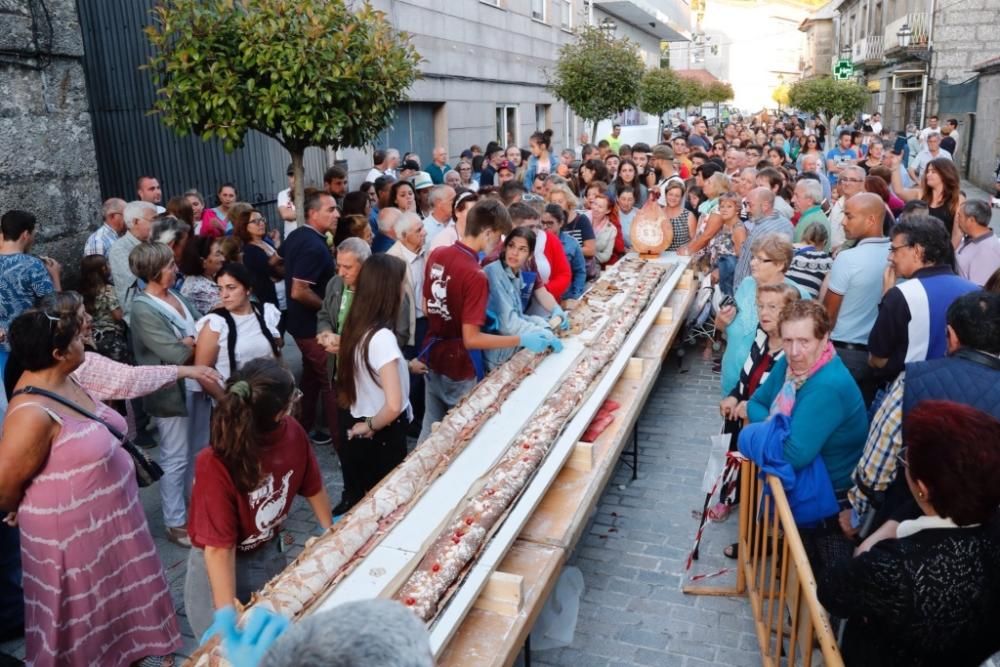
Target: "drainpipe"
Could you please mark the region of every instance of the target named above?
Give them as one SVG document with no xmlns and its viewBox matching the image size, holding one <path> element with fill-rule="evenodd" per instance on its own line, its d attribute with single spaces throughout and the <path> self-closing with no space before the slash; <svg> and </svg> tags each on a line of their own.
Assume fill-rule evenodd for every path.
<svg viewBox="0 0 1000 667">
<path fill-rule="evenodd" d="M 927 71 L 924 77 L 922 85 L 921 110 L 921 118 L 919 128 L 921 129 L 925 126 L 927 114 L 927 103 L 929 83 L 932 70 L 933 58 L 933 35 L 935 20 L 936 0 L 930 0 L 930 9 L 928 31 L 928 41 L 927 52 L 929 57 L 927 63 Z"/>
</svg>

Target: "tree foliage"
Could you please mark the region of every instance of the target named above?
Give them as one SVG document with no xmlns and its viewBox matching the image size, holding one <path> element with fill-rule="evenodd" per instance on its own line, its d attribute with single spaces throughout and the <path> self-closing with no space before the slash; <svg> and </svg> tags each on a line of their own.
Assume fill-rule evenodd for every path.
<svg viewBox="0 0 1000 667">
<path fill-rule="evenodd" d="M 645 68 L 634 44 L 627 39 L 616 39 L 608 37 L 598 27 L 586 26 L 578 33 L 575 42 L 561 46 L 554 70 L 549 73 L 548 86 L 553 95 L 567 104 L 578 116 L 592 123 L 594 134 L 599 120 L 609 118 L 638 104 L 640 97 L 640 82 Z"/>
<path fill-rule="evenodd" d="M 772 98 L 779 106 L 779 108 L 783 106 L 786 107 L 790 105 L 789 95 L 790 89 L 790 85 L 784 82 L 779 84 L 772 93 Z"/>
<path fill-rule="evenodd" d="M 827 76 L 808 79 L 793 83 L 789 89 L 788 98 L 790 106 L 805 112 L 815 114 L 829 127 L 833 126 L 840 117 L 853 117 L 863 109 L 868 100 L 868 93 L 864 87 L 853 81 L 840 81 Z"/>
<path fill-rule="evenodd" d="M 708 100 L 708 89 L 698 81 L 690 78 L 681 78 L 680 80 L 684 107 L 697 106 L 699 107 Z"/>
<path fill-rule="evenodd" d="M 640 82 L 640 95 L 639 106 L 642 111 L 655 116 L 662 122 L 662 116 L 671 109 L 683 106 L 685 102 L 684 92 L 681 81 L 674 71 L 666 68 L 658 68 L 649 70 L 644 73 Z"/>
<path fill-rule="evenodd" d="M 728 83 L 720 81 L 714 81 L 705 87 L 705 101 L 711 102 L 716 104 L 720 104 L 734 98 L 734 92 L 732 86 Z"/>
<path fill-rule="evenodd" d="M 344 0 L 164 0 L 153 9 L 154 21 L 145 31 L 154 51 L 146 66 L 158 91 L 153 107 L 164 124 L 180 134 L 196 133 L 204 140 L 219 139 L 227 152 L 241 146 L 248 131 L 255 130 L 274 138 L 290 152 L 296 175 L 296 207 L 302 223 L 302 157 L 307 146 L 360 147 L 371 143 L 392 120 L 396 109 L 419 74 L 420 57 L 405 34 L 397 31 L 367 2 L 351 6 Z"/>
</svg>

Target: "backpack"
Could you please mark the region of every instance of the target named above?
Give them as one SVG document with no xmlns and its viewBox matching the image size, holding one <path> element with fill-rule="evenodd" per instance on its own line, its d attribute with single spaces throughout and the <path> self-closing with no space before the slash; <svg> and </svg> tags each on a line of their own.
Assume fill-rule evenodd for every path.
<svg viewBox="0 0 1000 667">
<path fill-rule="evenodd" d="M 236 356 L 237 330 L 235 320 L 229 311 L 222 307 L 212 310 L 212 314 L 222 317 L 228 326 L 229 332 L 227 339 L 227 350 L 231 375 L 235 374 L 237 370 Z M 275 358 L 280 358 L 281 354 L 276 341 L 272 335 L 263 317 L 263 307 L 256 302 L 251 301 L 251 308 L 259 324 L 262 333 L 270 345 Z"/>
</svg>

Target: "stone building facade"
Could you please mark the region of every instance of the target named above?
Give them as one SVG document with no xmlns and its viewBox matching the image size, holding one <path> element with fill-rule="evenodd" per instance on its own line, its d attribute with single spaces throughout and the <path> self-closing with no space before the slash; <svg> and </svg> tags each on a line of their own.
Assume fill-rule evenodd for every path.
<svg viewBox="0 0 1000 667">
<path fill-rule="evenodd" d="M 16 208 L 27 210 L 37 215 L 40 224 L 35 252 L 52 256 L 62 263 L 71 282 L 85 239 L 100 218 L 100 190 L 84 73 L 82 65 L 83 47 L 74 0 L 46 0 L 44 4 L 35 0 L 0 0 L 0 146 L 0 211 Z"/>
</svg>

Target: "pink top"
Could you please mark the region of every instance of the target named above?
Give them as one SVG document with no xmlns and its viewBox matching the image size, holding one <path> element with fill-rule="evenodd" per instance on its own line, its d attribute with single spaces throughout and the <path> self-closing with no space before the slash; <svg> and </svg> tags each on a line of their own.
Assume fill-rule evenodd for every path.
<svg viewBox="0 0 1000 667">
<path fill-rule="evenodd" d="M 177 381 L 177 366 L 132 366 L 114 361 L 97 353 L 87 351 L 85 355 L 85 361 L 71 375 L 94 399 L 102 401 L 131 399 L 144 396 Z"/>
</svg>

